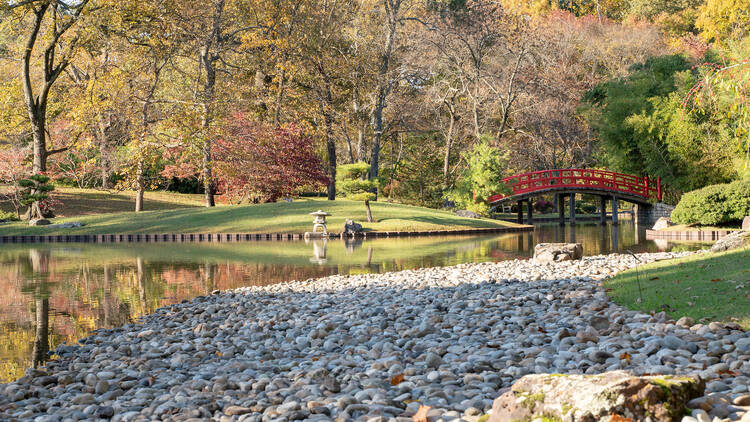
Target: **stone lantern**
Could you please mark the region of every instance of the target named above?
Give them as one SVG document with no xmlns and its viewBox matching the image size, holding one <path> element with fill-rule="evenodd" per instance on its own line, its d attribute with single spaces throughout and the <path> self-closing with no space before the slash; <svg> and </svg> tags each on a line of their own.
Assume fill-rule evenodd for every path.
<svg viewBox="0 0 750 422">
<path fill-rule="evenodd" d="M 313 228 L 312 233 L 316 233 L 319 228 L 322 229 L 322 234 L 327 235 L 326 217 L 332 215 L 328 213 L 321 210 L 316 211 L 309 214 L 315 216 L 313 223 Z"/>
</svg>

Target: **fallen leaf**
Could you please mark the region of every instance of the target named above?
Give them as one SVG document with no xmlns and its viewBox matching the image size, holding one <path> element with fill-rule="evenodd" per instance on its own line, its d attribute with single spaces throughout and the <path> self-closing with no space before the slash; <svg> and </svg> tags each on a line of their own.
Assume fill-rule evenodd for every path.
<svg viewBox="0 0 750 422">
<path fill-rule="evenodd" d="M 399 384 L 405 380 L 405 377 L 403 373 L 401 373 L 392 377 L 390 381 L 391 385 L 395 386 Z"/>
<path fill-rule="evenodd" d="M 721 370 L 717 371 L 718 376 L 719 375 L 725 375 L 723 374 L 729 375 L 733 377 L 735 377 L 739 375 L 737 372 L 730 370 Z"/>
<path fill-rule="evenodd" d="M 633 422 L 633 419 L 631 418 L 623 417 L 619 415 L 617 415 L 613 413 L 614 414 L 611 414 L 609 421 L 612 422 Z"/>
<path fill-rule="evenodd" d="M 416 413 L 412 418 L 413 422 L 426 422 L 428 421 L 427 416 L 428 413 L 431 408 L 432 407 L 428 406 L 421 405 Z"/>
<path fill-rule="evenodd" d="M 657 276 L 653 277 L 652 277 L 648 280 L 657 280 L 660 278 Z"/>
<path fill-rule="evenodd" d="M 628 363 L 630 363 L 632 357 L 629 353 L 625 352 L 620 355 L 620 359 L 625 361 Z"/>
<path fill-rule="evenodd" d="M 717 279 L 712 279 L 709 281 L 714 282 L 718 282 L 723 280 L 720 278 L 715 278 Z"/>
</svg>

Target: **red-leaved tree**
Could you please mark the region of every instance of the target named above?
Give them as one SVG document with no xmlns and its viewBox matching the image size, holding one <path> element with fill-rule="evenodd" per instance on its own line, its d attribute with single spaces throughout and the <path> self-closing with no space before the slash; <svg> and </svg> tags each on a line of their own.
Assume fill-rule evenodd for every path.
<svg viewBox="0 0 750 422">
<path fill-rule="evenodd" d="M 0 200 L 9 202 L 15 210 L 17 215 L 20 217 L 20 208 L 23 206 L 19 181 L 28 178 L 31 174 L 31 167 L 27 161 L 30 152 L 29 148 L 13 147 L 0 149 L 0 185 L 5 185 L 0 187 Z"/>
<path fill-rule="evenodd" d="M 215 144 L 215 151 L 217 176 L 225 193 L 233 203 L 247 200 L 255 202 L 274 202 L 283 197 L 291 196 L 302 188 L 316 188 L 323 187 L 329 182 L 322 161 L 316 154 L 313 140 L 298 127 L 292 124 L 274 128 L 243 113 L 236 113 L 226 126 L 223 135 Z"/>
</svg>

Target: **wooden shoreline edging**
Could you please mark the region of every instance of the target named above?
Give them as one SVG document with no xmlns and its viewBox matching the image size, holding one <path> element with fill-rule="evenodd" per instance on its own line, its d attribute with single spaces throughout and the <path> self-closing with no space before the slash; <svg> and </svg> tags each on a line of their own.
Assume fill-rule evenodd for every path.
<svg viewBox="0 0 750 422">
<path fill-rule="evenodd" d="M 45 243 L 98 243 L 102 244 L 119 243 L 198 243 L 209 242 L 222 243 L 264 241 L 287 241 L 304 240 L 304 233 L 192 233 L 188 234 L 75 234 L 53 235 L 0 235 L 0 244 Z M 422 231 L 410 231 L 364 232 L 355 237 L 364 239 L 375 238 L 425 236 L 458 235 L 488 234 L 495 233 L 519 233 L 533 231 L 533 226 L 517 227 L 480 228 L 470 229 Z M 328 238 L 333 239 L 349 237 L 338 233 L 329 233 Z"/>
<path fill-rule="evenodd" d="M 671 240 L 694 241 L 717 241 L 728 235 L 739 230 L 723 230 L 701 231 L 678 231 L 656 230 L 646 230 L 646 240 Z"/>
</svg>

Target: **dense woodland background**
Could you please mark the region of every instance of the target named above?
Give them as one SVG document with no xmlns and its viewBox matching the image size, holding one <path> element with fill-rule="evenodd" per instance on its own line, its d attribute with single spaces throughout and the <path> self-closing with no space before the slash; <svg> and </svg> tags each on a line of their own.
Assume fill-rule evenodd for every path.
<svg viewBox="0 0 750 422">
<path fill-rule="evenodd" d="M 232 203 L 273 201 L 303 191 L 324 191 L 336 197 L 336 166 L 363 161 L 370 164 L 370 178 L 378 180 L 380 198 L 441 208 L 447 197 L 461 207 L 487 211 L 481 196 L 475 202 L 472 192 L 493 192 L 501 178 L 519 171 L 572 167 L 597 167 L 664 178 L 670 203 L 688 190 L 743 178 L 749 169 L 750 0 L 198 0 L 16 0 L 0 2 L 0 179 L 9 186 L 33 173 L 46 173 L 59 183 L 107 190 L 160 188 L 205 193 L 207 207 L 215 204 L 215 194 Z M 141 195 L 135 210 L 144 208 Z"/>
</svg>

